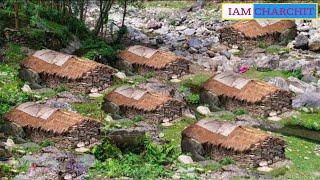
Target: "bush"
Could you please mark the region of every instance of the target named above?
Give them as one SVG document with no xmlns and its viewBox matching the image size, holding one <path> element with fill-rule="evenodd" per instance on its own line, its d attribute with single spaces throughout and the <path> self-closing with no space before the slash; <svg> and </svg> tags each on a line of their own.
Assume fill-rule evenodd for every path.
<svg viewBox="0 0 320 180">
<path fill-rule="evenodd" d="M 200 89 L 203 83 L 207 81 L 210 77 L 210 75 L 204 74 L 197 74 L 189 78 L 182 81 L 181 80 L 181 85 L 191 88 L 198 89 Z"/>
<path fill-rule="evenodd" d="M 121 153 L 122 154 L 119 148 L 118 148 L 113 144 L 109 142 L 109 141 L 105 139 L 100 145 L 97 145 L 93 148 L 92 152 L 97 159 L 101 161 L 104 161 L 110 158 L 117 158 L 121 157 Z"/>
<path fill-rule="evenodd" d="M 196 105 L 200 103 L 200 95 L 199 94 L 191 93 L 187 95 L 186 98 L 186 99 L 188 103 Z"/>
</svg>

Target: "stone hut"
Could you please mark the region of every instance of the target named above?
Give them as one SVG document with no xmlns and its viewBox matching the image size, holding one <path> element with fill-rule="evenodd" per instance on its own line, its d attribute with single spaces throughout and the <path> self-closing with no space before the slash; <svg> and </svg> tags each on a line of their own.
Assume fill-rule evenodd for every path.
<svg viewBox="0 0 320 180">
<path fill-rule="evenodd" d="M 136 87 L 126 86 L 121 86 L 105 96 L 103 106 L 103 110 L 107 112 L 111 113 L 115 116 L 123 116 L 131 119 L 139 115 L 143 115 L 144 119 L 153 122 L 160 122 L 165 119 L 171 120 L 182 116 L 182 112 L 185 106 L 185 103 L 169 95 L 155 92 Z"/>
<path fill-rule="evenodd" d="M 240 165 L 255 167 L 259 166 L 259 163 L 265 162 L 269 165 L 281 160 L 285 159 L 285 141 L 255 128 L 233 124 L 229 122 L 204 119 L 199 121 L 183 130 L 182 135 L 182 141 L 181 143 L 182 151 L 186 153 L 191 153 L 196 159 L 205 156 L 209 156 L 215 160 L 220 160 L 226 157 L 230 157 L 236 161 Z"/>
<path fill-rule="evenodd" d="M 284 38 L 293 38 L 297 35 L 296 29 L 296 25 L 294 21 L 286 20 L 251 20 L 249 21 L 240 21 L 227 26 L 220 30 L 220 41 L 228 45 L 233 45 L 235 44 L 241 47 L 255 47 L 259 42 L 263 42 L 270 45 L 278 41 L 281 34 L 287 32 L 282 36 L 286 36 Z"/>
<path fill-rule="evenodd" d="M 183 58 L 176 55 L 170 52 L 167 52 L 160 50 L 153 49 L 146 47 L 138 45 L 134 45 L 122 51 L 118 55 L 120 59 L 117 63 L 118 63 L 117 67 L 122 68 L 126 67 L 126 68 L 131 70 L 140 74 L 146 74 L 151 72 L 155 72 L 156 76 L 162 79 L 170 79 L 174 75 L 181 76 L 187 74 L 189 71 L 189 65 L 188 61 Z"/>
<path fill-rule="evenodd" d="M 93 144 L 97 142 L 100 135 L 100 131 L 101 123 L 87 117 L 84 117 L 74 112 L 69 111 L 55 108 L 51 107 L 46 104 L 35 102 L 26 102 L 16 107 L 10 111 L 5 115 L 5 119 L 18 125 L 22 127 L 26 133 L 27 137 L 31 138 L 33 141 L 40 142 L 45 139 L 50 139 L 55 142 L 62 147 L 75 147 L 78 142 L 85 142 L 85 144 Z"/>
<path fill-rule="evenodd" d="M 218 98 L 219 105 L 229 110 L 236 110 L 240 108 L 245 109 L 250 113 L 254 115 L 262 115 L 267 116 L 271 112 L 276 112 L 280 113 L 285 112 L 289 109 L 291 109 L 291 98 L 292 94 L 288 91 L 284 90 L 272 85 L 267 83 L 245 78 L 238 74 L 231 72 L 224 72 L 214 76 L 204 83 L 201 92 L 201 98 L 203 102 L 209 104 L 217 101 Z"/>
<path fill-rule="evenodd" d="M 91 88 L 97 88 L 100 90 L 104 89 L 111 85 L 112 77 L 116 70 L 106 65 L 98 63 L 93 61 L 62 53 L 46 49 L 44 50 L 36 51 L 34 54 L 26 58 L 21 64 L 20 77 L 25 80 L 31 83 L 35 83 L 47 86 L 51 88 L 54 88 L 62 84 L 73 91 L 80 92 L 89 92 Z"/>
</svg>

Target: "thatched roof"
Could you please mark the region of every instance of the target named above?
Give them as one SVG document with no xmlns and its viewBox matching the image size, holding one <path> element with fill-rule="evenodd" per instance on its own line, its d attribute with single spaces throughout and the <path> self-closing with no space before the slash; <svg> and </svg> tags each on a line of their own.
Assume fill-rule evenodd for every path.
<svg viewBox="0 0 320 180">
<path fill-rule="evenodd" d="M 170 52 L 166 52 L 161 50 L 157 50 L 142 46 L 138 45 L 134 45 L 136 46 L 132 46 L 127 49 L 120 52 L 119 55 L 120 58 L 134 64 L 150 67 L 156 69 L 160 69 L 165 68 L 165 67 L 173 62 L 183 60 L 183 58 L 176 55 Z"/>
<path fill-rule="evenodd" d="M 255 103 L 261 101 L 266 97 L 282 90 L 272 85 L 254 80 L 246 79 L 240 75 L 232 72 L 224 72 L 213 77 L 206 82 L 205 82 L 203 86 L 205 90 L 211 91 L 219 96 L 224 96 L 237 99 L 238 100 L 243 100 L 248 102 Z"/>
<path fill-rule="evenodd" d="M 50 131 L 54 133 L 61 134 L 67 132 L 72 126 L 76 125 L 81 122 L 87 120 L 91 120 L 88 118 L 80 115 L 76 113 L 63 110 L 49 107 L 48 105 L 34 102 L 28 102 L 20 105 L 9 112 L 5 116 L 6 119 L 19 125 L 25 127 L 36 129 L 40 129 L 48 132 Z"/>
<path fill-rule="evenodd" d="M 171 97 L 165 96 L 155 93 L 153 93 L 140 89 L 127 86 L 122 86 L 113 91 L 106 96 L 105 99 L 118 105 L 118 106 L 133 107 L 137 109 L 147 111 L 151 111 L 155 110 L 163 105 L 172 99 Z"/>
<path fill-rule="evenodd" d="M 194 139 L 202 144 L 205 143 L 228 149 L 239 152 L 244 152 L 251 149 L 255 144 L 265 141 L 272 136 L 257 129 L 245 126 L 240 126 L 232 124 L 228 122 L 211 120 L 201 120 L 195 124 L 188 127 L 181 133 L 185 136 Z"/>
<path fill-rule="evenodd" d="M 288 29 L 294 28 L 297 26 L 296 25 L 294 21 L 286 20 L 252 20 L 248 21 L 240 21 L 235 23 L 231 25 L 231 29 L 232 28 L 244 34 L 246 37 L 251 38 L 256 38 L 260 36 L 264 36 L 269 34 L 280 33 Z"/>
<path fill-rule="evenodd" d="M 46 50 L 40 50 L 36 52 L 32 55 L 26 58 L 21 64 L 22 66 L 33 70 L 38 73 L 43 73 L 51 75 L 55 75 L 63 78 L 72 79 L 78 79 L 83 77 L 86 73 L 90 72 L 95 69 L 101 67 L 106 67 L 108 66 L 89 60 L 80 58 L 75 56 L 69 55 L 54 51 L 45 49 Z"/>
</svg>

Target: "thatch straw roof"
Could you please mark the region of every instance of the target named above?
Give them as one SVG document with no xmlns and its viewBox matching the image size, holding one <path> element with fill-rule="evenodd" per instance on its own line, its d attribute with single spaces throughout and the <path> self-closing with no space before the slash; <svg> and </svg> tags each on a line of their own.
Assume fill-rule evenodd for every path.
<svg viewBox="0 0 320 180">
<path fill-rule="evenodd" d="M 123 86 L 118 88 L 110 93 L 105 97 L 106 100 L 114 103 L 118 105 L 119 106 L 132 107 L 140 110 L 147 111 L 151 111 L 155 110 L 163 105 L 172 99 L 171 97 L 161 95 L 156 93 L 152 93 L 144 90 L 127 86 Z"/>
<path fill-rule="evenodd" d="M 28 102 L 20 105 L 9 112 L 5 116 L 6 119 L 19 125 L 23 127 L 26 127 L 34 129 L 38 129 L 49 132 L 60 134 L 67 132 L 72 126 L 76 125 L 81 122 L 89 119 L 73 112 L 71 112 L 59 109 L 49 107 L 49 105 L 32 102 Z"/>
<path fill-rule="evenodd" d="M 164 68 L 171 63 L 174 62 L 179 61 L 184 59 L 170 52 L 166 52 L 161 50 L 157 50 L 142 46 L 138 45 L 134 45 L 136 46 L 132 46 L 127 49 L 120 52 L 119 55 L 120 58 L 134 64 L 150 67 L 156 69 L 160 69 Z"/>
<path fill-rule="evenodd" d="M 288 29 L 294 28 L 297 26 L 296 25 L 294 21 L 286 20 L 252 20 L 248 21 L 240 21 L 235 23 L 231 25 L 231 29 L 232 28 L 244 34 L 246 37 L 251 38 L 256 38 L 260 36 L 264 36 L 269 34 L 280 33 Z"/>
<path fill-rule="evenodd" d="M 202 144 L 205 143 L 228 149 L 239 152 L 244 152 L 251 149 L 255 144 L 265 141 L 272 136 L 257 129 L 245 126 L 240 126 L 232 124 L 228 122 L 211 120 L 201 120 L 195 124 L 188 127 L 182 132 L 184 136 L 194 139 Z"/>
<path fill-rule="evenodd" d="M 205 82 L 203 86 L 205 90 L 211 91 L 219 96 L 224 96 L 237 99 L 238 100 L 243 100 L 248 102 L 255 103 L 261 101 L 266 97 L 282 90 L 272 85 L 254 80 L 246 79 L 241 76 L 241 75 L 230 72 L 225 72 L 220 74 L 219 74 L 210 79 L 206 82 Z"/>
<path fill-rule="evenodd" d="M 89 60 L 70 55 L 68 55 L 58 52 L 50 50 L 41 50 L 36 52 L 32 55 L 26 58 L 21 64 L 22 66 L 33 70 L 38 73 L 42 73 L 51 75 L 55 75 L 63 78 L 72 79 L 77 79 L 81 78 L 88 72 L 100 67 L 105 67 L 107 66 L 90 60 Z"/>
</svg>

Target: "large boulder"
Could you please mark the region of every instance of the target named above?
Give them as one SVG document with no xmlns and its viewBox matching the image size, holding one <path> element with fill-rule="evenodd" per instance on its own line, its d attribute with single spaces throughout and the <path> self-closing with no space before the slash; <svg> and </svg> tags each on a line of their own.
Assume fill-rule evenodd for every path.
<svg viewBox="0 0 320 180">
<path fill-rule="evenodd" d="M 197 161 L 201 161 L 205 160 L 204 155 L 205 157 L 205 152 L 203 147 L 202 144 L 195 140 L 194 139 L 183 136 L 181 142 L 181 148 L 184 153 L 190 153 L 192 155 L 193 159 Z"/>
<path fill-rule="evenodd" d="M 279 62 L 280 60 L 278 56 L 262 56 L 261 58 L 257 58 L 255 62 L 256 62 L 257 70 L 260 71 L 264 71 L 271 70 L 275 69 L 279 67 Z"/>
<path fill-rule="evenodd" d="M 320 106 L 320 93 L 314 92 L 309 92 L 298 95 L 294 100 L 293 98 L 292 105 L 295 108 L 308 107 L 319 108 Z"/>
<path fill-rule="evenodd" d="M 310 37 L 308 44 L 309 42 L 309 49 L 313 51 L 319 51 L 320 49 L 320 34 L 316 34 L 316 35 Z"/>
<path fill-rule="evenodd" d="M 208 105 L 211 110 L 215 110 L 219 109 L 220 103 L 219 97 L 215 94 L 209 91 L 204 91 L 200 93 L 200 98 L 203 104 L 208 104 Z"/>
<path fill-rule="evenodd" d="M 307 36 L 303 34 L 299 34 L 295 39 L 294 48 L 300 49 L 304 49 L 304 50 L 308 49 L 308 38 Z"/>
<path fill-rule="evenodd" d="M 312 85 L 302 81 L 294 77 L 289 77 L 288 79 L 289 87 L 290 91 L 295 92 L 293 93 L 299 94 L 307 92 L 314 92 L 318 89 L 316 87 Z"/>
<path fill-rule="evenodd" d="M 268 83 L 273 85 L 277 87 L 288 91 L 289 90 L 289 86 L 287 82 L 284 78 L 280 77 L 275 77 L 273 78 L 268 81 Z"/>
<path fill-rule="evenodd" d="M 40 77 L 38 73 L 30 69 L 28 69 L 24 68 L 20 70 L 19 73 L 19 77 L 24 80 L 30 83 L 40 83 Z"/>
</svg>

